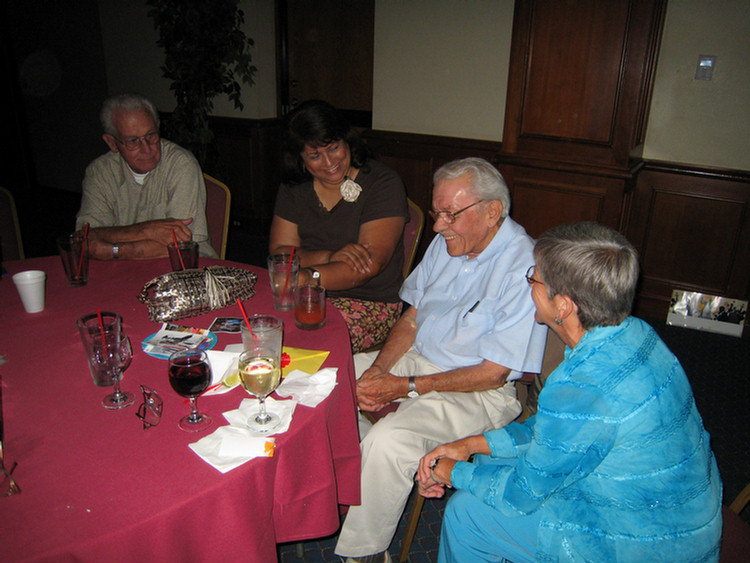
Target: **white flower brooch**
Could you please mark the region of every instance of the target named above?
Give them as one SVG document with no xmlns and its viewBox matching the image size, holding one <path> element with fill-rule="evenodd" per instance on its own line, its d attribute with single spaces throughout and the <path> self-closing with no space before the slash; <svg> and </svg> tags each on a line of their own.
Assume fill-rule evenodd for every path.
<svg viewBox="0 0 750 563">
<path fill-rule="evenodd" d="M 345 201 L 350 202 L 355 202 L 358 198 L 362 190 L 361 186 L 353 180 L 346 175 L 344 182 L 340 185 L 340 191 L 341 195 Z"/>
</svg>

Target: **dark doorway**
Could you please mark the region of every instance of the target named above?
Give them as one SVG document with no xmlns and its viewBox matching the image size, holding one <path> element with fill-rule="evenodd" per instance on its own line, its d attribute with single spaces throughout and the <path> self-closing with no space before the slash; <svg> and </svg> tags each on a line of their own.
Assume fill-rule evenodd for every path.
<svg viewBox="0 0 750 563">
<path fill-rule="evenodd" d="M 325 100 L 344 112 L 355 126 L 370 127 L 372 119 L 374 15 L 374 0 L 277 0 L 277 25 L 279 72 L 279 115 L 286 115 L 296 104 L 311 98 L 317 98 Z"/>
</svg>

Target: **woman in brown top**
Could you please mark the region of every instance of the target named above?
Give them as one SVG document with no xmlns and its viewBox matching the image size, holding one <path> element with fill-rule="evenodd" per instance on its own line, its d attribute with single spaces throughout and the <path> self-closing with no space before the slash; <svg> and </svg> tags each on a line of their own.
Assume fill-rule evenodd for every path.
<svg viewBox="0 0 750 563">
<path fill-rule="evenodd" d="M 269 249 L 272 254 L 291 251 L 293 246 L 301 264 L 300 284 L 319 281 L 347 322 L 354 354 L 383 341 L 400 314 L 401 306 L 398 291 L 403 280 L 403 229 L 409 214 L 403 183 L 395 172 L 370 157 L 369 151 L 355 130 L 335 108 L 323 101 L 311 100 L 298 106 L 288 119 L 284 156 L 283 182 L 279 189 L 271 228 Z"/>
</svg>

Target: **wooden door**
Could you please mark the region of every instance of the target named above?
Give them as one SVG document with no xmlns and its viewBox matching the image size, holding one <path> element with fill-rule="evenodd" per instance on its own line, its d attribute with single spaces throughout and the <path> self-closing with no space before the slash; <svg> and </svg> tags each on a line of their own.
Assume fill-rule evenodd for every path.
<svg viewBox="0 0 750 563">
<path fill-rule="evenodd" d="M 354 124 L 367 127 L 371 126 L 373 74 L 374 0 L 334 0 L 322 2 L 318 0 L 279 0 L 277 16 L 279 36 L 280 114 L 285 114 L 297 104 L 311 98 L 322 99 L 343 110 Z"/>
<path fill-rule="evenodd" d="M 503 145 L 505 153 L 562 162 L 627 169 L 631 150 L 642 142 L 666 1 L 661 0 L 516 0 Z"/>
</svg>

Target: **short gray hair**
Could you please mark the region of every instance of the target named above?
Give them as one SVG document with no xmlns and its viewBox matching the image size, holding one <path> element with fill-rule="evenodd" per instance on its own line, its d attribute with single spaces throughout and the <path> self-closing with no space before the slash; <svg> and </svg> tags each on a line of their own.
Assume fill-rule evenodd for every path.
<svg viewBox="0 0 750 563">
<path fill-rule="evenodd" d="M 158 129 L 160 121 L 158 112 L 154 104 L 143 95 L 135 93 L 125 93 L 112 96 L 104 101 L 100 114 L 100 119 L 104 132 L 113 136 L 117 136 L 118 132 L 113 122 L 113 115 L 118 109 L 128 113 L 139 111 L 145 111 L 150 114 L 157 129 Z"/>
<path fill-rule="evenodd" d="M 593 222 L 581 222 L 554 227 L 545 232 L 536 242 L 534 253 L 537 268 L 550 298 L 558 294 L 567 295 L 575 302 L 579 309 L 578 316 L 585 330 L 598 326 L 617 326 L 631 313 L 639 274 L 638 253 L 623 235 L 612 229 Z"/>
<path fill-rule="evenodd" d="M 469 173 L 473 180 L 471 184 L 473 192 L 479 199 L 487 201 L 494 200 L 499 200 L 503 206 L 502 218 L 508 217 L 511 205 L 509 189 L 504 179 L 497 169 L 484 159 L 473 157 L 450 161 L 436 170 L 433 176 L 433 185 L 446 180 L 452 180 Z"/>
</svg>

